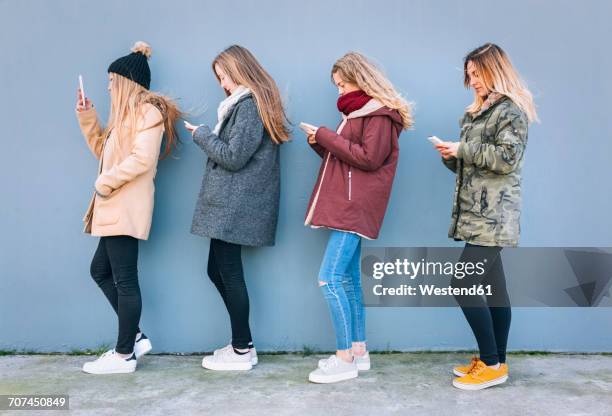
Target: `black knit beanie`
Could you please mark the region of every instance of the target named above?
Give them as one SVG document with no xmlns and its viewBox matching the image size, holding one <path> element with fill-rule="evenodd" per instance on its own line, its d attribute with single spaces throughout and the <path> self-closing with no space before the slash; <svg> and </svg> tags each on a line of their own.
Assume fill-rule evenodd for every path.
<svg viewBox="0 0 612 416">
<path fill-rule="evenodd" d="M 149 90 L 151 77 L 150 69 L 148 63 L 148 59 L 151 55 L 151 47 L 143 41 L 137 41 L 131 50 L 133 52 L 112 62 L 108 68 L 109 73 L 115 73 L 123 76 L 139 84 Z"/>
</svg>

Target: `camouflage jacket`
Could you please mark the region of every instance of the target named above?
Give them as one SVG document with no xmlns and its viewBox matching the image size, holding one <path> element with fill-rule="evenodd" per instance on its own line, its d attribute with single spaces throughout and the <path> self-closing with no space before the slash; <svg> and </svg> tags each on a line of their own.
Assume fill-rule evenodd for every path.
<svg viewBox="0 0 612 416">
<path fill-rule="evenodd" d="M 528 135 L 528 121 L 526 116 L 510 98 L 496 94 L 491 94 L 478 114 L 465 113 L 460 123 L 461 127 L 460 143 L 456 158 L 442 161 L 450 170 L 456 173 L 456 181 L 449 237 L 473 244 L 487 246 L 518 246 L 520 231 L 521 197 L 521 171 Z"/>
</svg>

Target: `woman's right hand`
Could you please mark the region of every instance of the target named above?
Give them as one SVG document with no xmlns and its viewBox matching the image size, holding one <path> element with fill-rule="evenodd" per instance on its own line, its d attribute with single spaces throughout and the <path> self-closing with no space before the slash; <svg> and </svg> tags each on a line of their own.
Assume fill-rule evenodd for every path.
<svg viewBox="0 0 612 416">
<path fill-rule="evenodd" d="M 77 91 L 77 96 L 76 111 L 79 112 L 86 111 L 92 108 L 93 106 L 90 100 L 86 97 L 85 98 L 85 105 L 83 105 L 82 92 L 80 88 L 78 88 Z"/>
<path fill-rule="evenodd" d="M 191 134 L 193 136 L 195 132 L 198 128 L 202 126 L 202 124 L 198 125 L 193 125 L 187 121 L 185 119 L 184 122 L 185 127 Z"/>
</svg>

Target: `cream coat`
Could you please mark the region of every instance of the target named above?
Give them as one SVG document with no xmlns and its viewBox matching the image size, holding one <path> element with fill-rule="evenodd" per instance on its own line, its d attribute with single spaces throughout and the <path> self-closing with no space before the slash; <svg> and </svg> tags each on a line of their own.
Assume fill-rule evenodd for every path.
<svg viewBox="0 0 612 416">
<path fill-rule="evenodd" d="M 148 238 L 151 226 L 154 202 L 154 178 L 156 173 L 162 138 L 164 131 L 163 124 L 143 130 L 147 127 L 155 125 L 163 119 L 159 110 L 151 104 L 144 104 L 144 117 L 139 117 L 135 135 L 129 138 L 126 132 L 119 141 L 114 129 L 107 138 L 97 139 L 101 134 L 102 130 L 95 108 L 76 113 L 82 132 L 91 151 L 99 161 L 98 176 L 95 185 L 95 190 L 83 219 L 85 223 L 84 232 L 96 236 L 128 235 L 144 241 Z"/>
</svg>

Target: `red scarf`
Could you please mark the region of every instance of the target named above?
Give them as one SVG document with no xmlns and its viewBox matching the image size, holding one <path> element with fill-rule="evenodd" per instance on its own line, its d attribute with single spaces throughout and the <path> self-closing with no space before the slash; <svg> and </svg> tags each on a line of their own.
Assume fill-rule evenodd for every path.
<svg viewBox="0 0 612 416">
<path fill-rule="evenodd" d="M 338 110 L 344 114 L 348 115 L 352 112 L 357 110 L 363 107 L 371 98 L 371 97 L 361 90 L 350 92 L 342 95 L 338 98 L 337 105 Z"/>
</svg>

